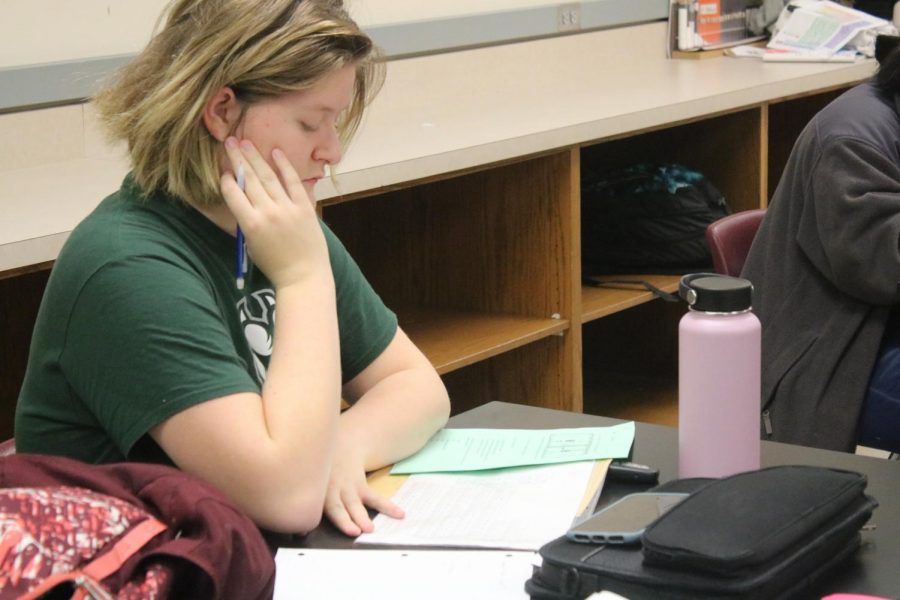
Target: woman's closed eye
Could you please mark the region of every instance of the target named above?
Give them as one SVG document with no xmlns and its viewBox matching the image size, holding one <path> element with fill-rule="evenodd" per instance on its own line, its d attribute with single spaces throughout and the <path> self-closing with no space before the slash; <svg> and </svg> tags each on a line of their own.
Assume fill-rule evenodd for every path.
<svg viewBox="0 0 900 600">
<path fill-rule="evenodd" d="M 314 133 L 318 131 L 321 125 L 317 124 L 313 125 L 303 121 L 300 121 L 300 125 L 302 130 L 309 133 Z"/>
</svg>

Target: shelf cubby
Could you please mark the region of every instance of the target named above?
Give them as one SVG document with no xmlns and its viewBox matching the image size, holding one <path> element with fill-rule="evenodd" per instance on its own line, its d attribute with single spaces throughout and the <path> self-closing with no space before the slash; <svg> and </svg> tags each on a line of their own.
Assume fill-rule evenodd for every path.
<svg viewBox="0 0 900 600">
<path fill-rule="evenodd" d="M 474 364 L 464 369 L 456 370 L 443 377 L 452 401 L 452 409 L 455 414 L 494 400 L 573 411 L 582 412 L 581 392 L 580 345 L 576 347 L 573 341 L 581 339 L 570 329 Z"/>
<path fill-rule="evenodd" d="M 322 216 L 344 242 L 386 304 L 396 310 L 401 325 L 443 375 L 489 359 L 505 362 L 501 355 L 554 336 L 551 346 L 572 345 L 560 351 L 573 362 L 580 332 L 570 324 L 579 321 L 580 286 L 575 276 L 578 268 L 574 229 L 577 215 L 577 159 L 571 149 L 524 160 L 342 202 L 327 203 Z M 566 403 L 571 409 L 581 395 L 554 388 L 553 396 L 569 398 Z M 527 356 L 530 350 L 517 351 L 516 356 Z M 478 376 L 457 376 L 461 380 Z"/>
</svg>

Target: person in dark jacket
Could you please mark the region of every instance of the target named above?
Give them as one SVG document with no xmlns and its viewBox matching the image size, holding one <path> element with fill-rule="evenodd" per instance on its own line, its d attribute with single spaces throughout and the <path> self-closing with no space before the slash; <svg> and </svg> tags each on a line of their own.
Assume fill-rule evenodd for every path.
<svg viewBox="0 0 900 600">
<path fill-rule="evenodd" d="M 799 135 L 741 274 L 755 286 L 754 310 L 763 324 L 761 430 L 765 439 L 844 451 L 853 451 L 868 383 L 891 317 L 900 300 L 900 103 L 900 52 L 892 51 L 884 59 L 877 74 L 869 81 L 851 89 L 820 111 Z"/>
</svg>

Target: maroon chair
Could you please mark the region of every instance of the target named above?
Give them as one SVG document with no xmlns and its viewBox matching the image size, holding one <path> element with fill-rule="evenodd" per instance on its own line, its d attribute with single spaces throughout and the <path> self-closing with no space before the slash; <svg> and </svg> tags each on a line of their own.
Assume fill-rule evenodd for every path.
<svg viewBox="0 0 900 600">
<path fill-rule="evenodd" d="M 16 450 L 15 445 L 15 441 L 12 437 L 10 439 L 0 442 L 0 457 L 6 456 L 14 454 Z"/>
<path fill-rule="evenodd" d="M 766 209 L 752 209 L 734 213 L 718 220 L 708 225 L 705 234 L 712 255 L 714 270 L 717 273 L 734 276 L 739 276 L 753 240 L 761 222 L 766 213 Z"/>
</svg>

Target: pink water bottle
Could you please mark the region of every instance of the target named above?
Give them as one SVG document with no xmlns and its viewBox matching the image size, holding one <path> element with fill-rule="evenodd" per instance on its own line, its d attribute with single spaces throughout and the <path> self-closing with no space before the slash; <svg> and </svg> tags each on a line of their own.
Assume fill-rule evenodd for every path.
<svg viewBox="0 0 900 600">
<path fill-rule="evenodd" d="M 679 477 L 720 477 L 760 468 L 760 426 L 761 328 L 759 320 L 751 311 L 752 284 L 746 279 L 706 273 L 685 275 L 682 279 L 679 292 L 691 308 L 679 323 Z"/>
</svg>

